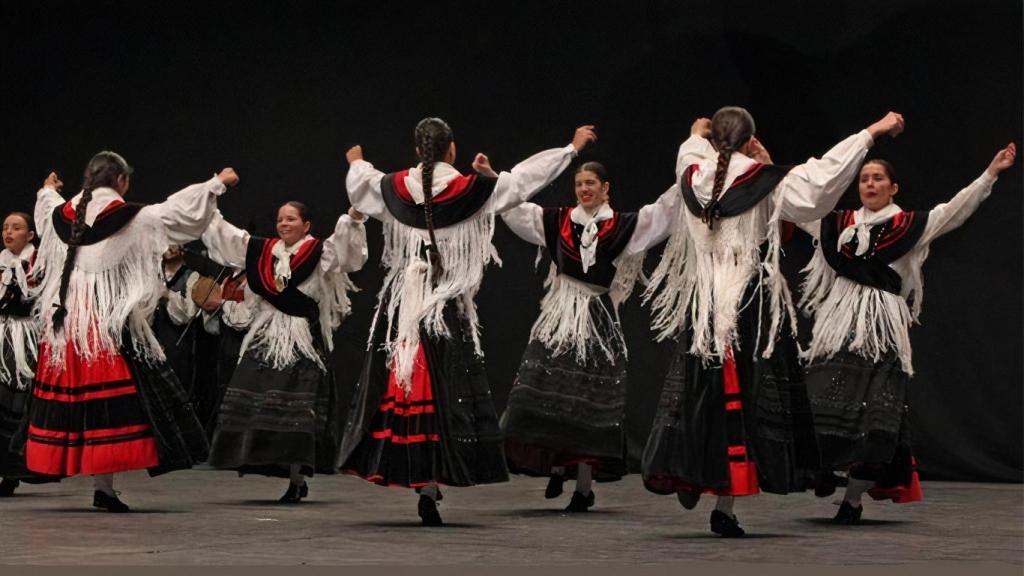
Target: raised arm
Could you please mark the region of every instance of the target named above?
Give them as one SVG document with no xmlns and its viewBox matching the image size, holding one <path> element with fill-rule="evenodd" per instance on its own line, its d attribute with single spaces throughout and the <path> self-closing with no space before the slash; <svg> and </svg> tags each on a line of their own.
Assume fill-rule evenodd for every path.
<svg viewBox="0 0 1024 576">
<path fill-rule="evenodd" d="M 833 209 L 840 198 L 855 177 L 868 150 L 877 138 L 886 134 L 894 137 L 903 131 L 905 121 L 899 113 L 889 112 L 885 117 L 837 144 L 819 159 L 812 158 L 805 163 L 794 167 L 779 184 L 777 191 L 782 219 L 797 223 L 820 219 Z"/>
<path fill-rule="evenodd" d="M 488 210 L 498 215 L 526 201 L 545 187 L 561 174 L 577 154 L 590 143 L 596 141 L 597 137 L 593 126 L 588 125 L 577 128 L 572 143 L 562 148 L 546 150 L 536 154 L 514 166 L 511 171 L 498 174 L 494 191 L 488 203 Z"/>
<path fill-rule="evenodd" d="M 502 213 L 501 216 L 506 225 L 519 237 L 525 241 L 538 246 L 546 245 L 543 223 L 543 208 L 535 203 L 525 202 L 513 208 Z"/>
<path fill-rule="evenodd" d="M 232 168 L 226 168 L 206 182 L 189 186 L 171 195 L 163 202 L 148 206 L 144 210 L 154 213 L 160 218 L 171 244 L 184 244 L 201 236 L 216 211 L 217 205 L 216 199 L 230 186 L 234 186 L 238 181 L 238 176 Z"/>
<path fill-rule="evenodd" d="M 711 119 L 700 117 L 692 123 L 690 137 L 681 144 L 677 154 L 676 169 L 676 176 L 677 182 L 681 177 L 683 172 L 689 166 L 698 163 L 703 160 L 714 156 L 716 152 L 708 139 L 711 129 Z"/>
<path fill-rule="evenodd" d="M 219 210 L 216 210 L 201 238 L 208 251 L 208 257 L 219 264 L 238 269 L 244 269 L 246 254 L 250 233 L 231 224 L 225 220 Z"/>
<path fill-rule="evenodd" d="M 348 213 L 339 217 L 332 235 L 325 239 L 323 253 L 320 264 L 323 271 L 337 270 L 343 272 L 353 272 L 361 269 L 368 257 L 366 233 L 364 224 L 366 217 L 353 207 Z"/>
<path fill-rule="evenodd" d="M 1002 171 L 1013 165 L 1016 155 L 1016 145 L 1012 143 L 997 153 L 988 167 L 978 178 L 955 195 L 949 202 L 938 205 L 929 212 L 928 222 L 919 244 L 927 244 L 936 238 L 961 226 L 978 208 L 983 201 L 990 195 L 993 185 Z"/>
<path fill-rule="evenodd" d="M 543 207 L 529 202 L 525 202 L 513 208 L 502 213 L 502 218 L 508 227 L 523 240 L 535 245 L 542 246 L 546 244 L 543 225 Z M 472 166 L 475 171 L 485 176 L 496 178 L 498 175 L 494 170 L 487 156 L 479 152 L 474 159 Z"/>
<path fill-rule="evenodd" d="M 63 186 L 63 183 L 55 172 L 51 172 L 45 180 L 41 188 L 38 190 L 36 203 L 34 209 L 34 218 L 39 236 L 49 235 L 49 231 L 52 230 L 52 213 L 55 208 L 66 201 L 59 193 Z"/>
<path fill-rule="evenodd" d="M 678 220 L 678 212 L 680 208 L 681 196 L 678 184 L 672 184 L 654 203 L 643 206 L 639 211 L 636 228 L 624 251 L 625 255 L 631 255 L 646 251 L 667 239 L 671 234 Z"/>
<path fill-rule="evenodd" d="M 381 185 L 381 180 L 384 174 L 363 158 L 363 152 L 361 146 L 355 145 L 346 152 L 346 158 L 349 164 L 349 169 L 346 179 L 346 188 L 352 206 L 362 214 L 381 220 L 386 217 L 387 209 L 382 198 Z"/>
</svg>

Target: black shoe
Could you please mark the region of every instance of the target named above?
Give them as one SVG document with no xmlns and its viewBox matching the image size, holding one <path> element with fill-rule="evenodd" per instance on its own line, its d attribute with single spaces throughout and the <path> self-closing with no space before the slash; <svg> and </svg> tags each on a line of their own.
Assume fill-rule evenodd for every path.
<svg viewBox="0 0 1024 576">
<path fill-rule="evenodd" d="M 279 499 L 279 503 L 288 504 L 296 504 L 300 502 L 302 498 L 308 497 L 308 486 L 305 482 L 301 485 L 297 485 L 293 483 L 290 483 L 288 489 L 283 496 Z"/>
<path fill-rule="evenodd" d="M 13 496 L 15 489 L 20 485 L 20 481 L 15 479 L 14 480 L 5 478 L 0 483 L 0 497 L 9 497 Z"/>
<path fill-rule="evenodd" d="M 837 513 L 833 518 L 833 522 L 837 524 L 848 525 L 854 525 L 859 524 L 863 510 L 863 505 L 855 508 L 848 502 L 844 500 L 841 505 Z"/>
<path fill-rule="evenodd" d="M 595 494 L 591 490 L 587 496 L 585 496 L 578 491 L 574 491 L 570 503 L 565 509 L 566 512 L 574 513 L 587 512 L 589 508 L 593 506 L 595 502 Z"/>
<path fill-rule="evenodd" d="M 418 513 L 422 521 L 423 526 L 443 526 L 443 521 L 437 509 L 437 503 L 426 495 L 421 495 L 418 504 Z"/>
<path fill-rule="evenodd" d="M 710 519 L 711 531 L 725 538 L 737 538 L 745 535 L 745 531 L 739 526 L 738 521 L 735 515 L 730 516 L 718 510 L 713 510 Z"/>
<path fill-rule="evenodd" d="M 699 501 L 701 496 L 700 492 L 693 491 L 684 489 L 677 492 L 677 498 L 679 502 L 685 509 L 690 510 L 694 509 Z"/>
<path fill-rule="evenodd" d="M 553 474 L 549 479 L 549 481 L 545 490 L 545 499 L 551 499 L 556 498 L 563 493 L 563 485 L 566 479 L 562 476 Z"/>
<path fill-rule="evenodd" d="M 93 506 L 97 508 L 101 508 L 113 513 L 125 513 L 130 512 L 130 508 L 127 505 L 120 501 L 116 495 L 109 495 L 101 491 L 96 490 L 94 494 Z"/>
</svg>

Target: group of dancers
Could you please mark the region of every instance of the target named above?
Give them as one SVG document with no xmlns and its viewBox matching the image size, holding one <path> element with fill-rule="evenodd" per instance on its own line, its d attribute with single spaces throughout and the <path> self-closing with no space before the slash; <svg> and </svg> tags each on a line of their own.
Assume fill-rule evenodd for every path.
<svg viewBox="0 0 1024 576">
<path fill-rule="evenodd" d="M 81 473 L 94 476 L 94 506 L 112 512 L 130 511 L 114 490 L 114 473 L 143 468 L 155 475 L 198 465 L 289 479 L 281 503 L 296 504 L 309 495 L 308 476 L 342 471 L 381 485 L 414 488 L 423 525 L 441 526 L 439 487 L 507 482 L 510 473 L 549 477 L 545 497 L 558 498 L 567 479 L 576 481 L 566 512 L 585 512 L 596 504 L 592 482 L 618 480 L 627 474 L 625 419 L 627 345 L 617 311 L 640 281 L 658 339 L 676 343 L 642 461 L 642 480 L 650 492 L 675 495 L 690 510 L 704 493 L 716 495 L 710 530 L 726 538 L 744 535 L 733 509 L 736 496 L 811 490 L 824 497 L 847 485 L 835 522 L 855 525 L 862 515 L 862 495 L 908 503 L 922 498 L 907 432 L 906 391 L 913 373 L 908 329 L 922 309 L 922 265 L 935 238 L 961 225 L 990 193 L 997 176 L 1016 161 L 1014 143 L 999 151 L 983 173 L 948 202 L 925 211 L 905 211 L 893 201 L 900 183 L 891 163 L 864 157 L 877 138 L 902 133 L 905 120 L 895 112 L 841 141 L 819 158 L 796 166 L 775 165 L 756 135 L 754 120 L 744 108 L 726 107 L 696 121 L 677 155 L 675 182 L 655 202 L 629 214 L 612 209 L 609 172 L 599 162 L 583 162 L 574 169 L 575 206 L 541 207 L 528 201 L 558 177 L 597 136 L 592 126 L 578 127 L 569 145 L 540 152 L 500 173 L 483 153 L 475 155 L 472 175 L 457 172 L 454 133 L 442 119 L 426 118 L 414 128 L 417 167 L 385 174 L 366 161 L 359 145 L 347 150 L 349 208 L 324 239 L 311 236 L 312 214 L 301 202 L 287 202 L 277 212 L 276 238 L 261 238 L 226 221 L 216 199 L 240 179 L 230 167 L 151 206 L 125 201 L 133 170 L 119 154 L 101 151 L 87 163 L 80 192 L 66 201 L 56 172 L 46 177 L 33 214 L 14 212 L 4 218 L 0 272 L 0 496 L 11 496 L 22 482 L 52 482 Z M 486 376 L 475 297 L 489 263 L 500 260 L 492 242 L 496 217 L 551 260 L 544 296 L 504 412 L 499 418 Z M 382 221 L 385 274 L 351 407 L 342 408 L 330 358 L 334 334 L 350 310 L 351 274 L 367 263 L 366 218 Z M 781 247 L 794 224 L 808 233 L 816 246 L 796 303 L 780 267 Z M 195 337 L 205 331 L 220 334 L 210 380 L 198 382 Z M 814 319 L 809 347 L 801 351 L 796 339 L 798 309 Z M 855 178 L 862 208 L 833 210 Z M 645 253 L 668 240 L 649 281 L 642 273 Z"/>
</svg>

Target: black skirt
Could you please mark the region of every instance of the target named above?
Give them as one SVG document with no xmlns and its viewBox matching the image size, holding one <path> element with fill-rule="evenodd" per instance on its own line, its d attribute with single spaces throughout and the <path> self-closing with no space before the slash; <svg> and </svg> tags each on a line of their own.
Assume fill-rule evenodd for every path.
<svg viewBox="0 0 1024 576">
<path fill-rule="evenodd" d="M 823 467 L 831 470 L 847 469 L 852 477 L 875 481 L 880 489 L 901 489 L 920 498 L 920 490 L 916 485 L 916 463 L 912 454 L 908 422 L 909 410 L 906 404 L 906 392 L 911 377 L 904 371 L 895 352 L 888 352 L 877 362 L 843 349 L 828 360 L 811 365 L 807 371 L 807 382 Z"/>
<path fill-rule="evenodd" d="M 771 357 L 766 359 L 754 351 L 759 325 L 762 330 L 759 349 L 763 350 L 770 324 L 767 312 L 759 324 L 758 305 L 750 305 L 740 312 L 738 320 L 738 341 L 733 354 L 740 392 L 733 397 L 725 393 L 725 375 L 722 364 L 705 364 L 702 359 L 689 353 L 693 331 L 687 330 L 679 337 L 662 392 L 642 463 L 645 486 L 655 493 L 671 493 L 679 490 L 706 491 L 729 494 L 730 487 L 745 486 L 751 490 L 734 494 L 739 495 L 763 491 L 780 494 L 805 490 L 811 486 L 819 463 L 811 410 L 796 343 L 787 323 L 783 323 Z M 746 483 L 736 478 L 737 464 L 748 464 L 754 479 Z M 741 401 L 741 408 L 732 416 L 727 408 L 727 401 Z M 748 301 L 757 282 L 754 278 L 743 301 Z M 744 453 L 741 463 L 736 451 Z"/>
<path fill-rule="evenodd" d="M 380 315 L 387 305 L 385 300 L 378 308 L 378 319 L 348 417 L 341 453 L 342 470 L 381 485 L 416 487 L 434 482 L 454 486 L 467 486 L 508 481 L 508 475 L 498 421 L 482 358 L 476 355 L 468 321 L 458 313 L 454 302 L 447 303 L 442 314 L 451 337 L 431 337 L 421 330 L 419 360 L 427 369 L 414 372 L 415 388 L 411 396 L 401 392 L 389 370 L 387 354 L 383 347 L 386 322 Z"/>
<path fill-rule="evenodd" d="M 610 360 L 604 352 L 592 350 L 585 363 L 579 362 L 573 351 L 555 354 L 542 343 L 533 340 L 528 344 L 501 421 L 502 430 L 505 434 L 505 448 L 510 470 L 514 473 L 536 476 L 551 476 L 553 467 L 564 467 L 563 476 L 575 477 L 576 464 L 585 463 L 592 465 L 594 479 L 601 481 L 617 480 L 626 474 L 625 404 L 627 388 L 625 350 L 621 345 L 621 330 L 617 324 L 598 325 L 605 341 L 614 343 L 615 361 Z M 606 318 L 606 312 L 592 308 L 607 305 L 600 299 L 594 299 L 591 305 L 595 318 Z"/>
<path fill-rule="evenodd" d="M 196 362 L 202 366 L 202 370 L 197 370 L 196 385 L 192 395 L 198 416 L 208 436 L 211 440 L 217 424 L 217 415 L 234 372 L 239 362 L 239 355 L 245 332 L 234 329 L 220 319 L 219 335 L 203 333 L 199 335 L 200 344 L 200 353 Z"/>
<path fill-rule="evenodd" d="M 31 394 L 30 389 L 18 390 L 16 380 L 0 380 L 0 478 L 33 482 L 46 481 L 47 477 L 30 472 L 26 467 L 23 446 L 14 441 L 24 424 L 27 407 Z M 6 364 L 12 371 L 16 369 L 14 362 L 13 354 L 6 354 L 9 350 L 5 347 Z"/>
<path fill-rule="evenodd" d="M 256 357 L 256 352 L 250 348 L 241 359 L 224 394 L 218 413 L 208 463 L 213 468 L 236 470 L 241 474 L 258 474 L 277 477 L 289 477 L 291 465 L 299 465 L 302 475 L 311 476 L 315 473 L 331 474 L 336 471 L 339 437 L 338 393 L 332 371 L 322 371 L 311 359 L 303 357 L 283 370 L 276 369 Z"/>
</svg>

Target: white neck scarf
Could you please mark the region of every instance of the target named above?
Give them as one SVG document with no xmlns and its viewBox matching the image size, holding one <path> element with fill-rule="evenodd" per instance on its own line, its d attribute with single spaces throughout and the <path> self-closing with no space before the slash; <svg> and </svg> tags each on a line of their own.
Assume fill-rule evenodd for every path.
<svg viewBox="0 0 1024 576">
<path fill-rule="evenodd" d="M 23 297 L 28 297 L 29 290 L 26 271 L 21 262 L 31 262 L 32 257 L 35 252 L 35 246 L 29 242 L 22 250 L 20 254 L 16 255 L 6 248 L 0 254 L 0 288 L 0 299 L 6 294 L 7 287 L 12 283 L 12 280 L 16 282 L 21 291 Z"/>
<path fill-rule="evenodd" d="M 614 217 L 614 213 L 608 204 L 604 203 L 591 215 L 579 204 L 570 213 L 571 220 L 575 223 L 584 226 L 580 244 L 580 250 L 582 262 L 582 267 L 584 274 L 596 261 L 596 251 L 598 244 L 598 224 L 603 221 Z"/>
<path fill-rule="evenodd" d="M 274 258 L 274 274 L 275 286 L 278 291 L 284 290 L 290 280 L 292 271 L 290 262 L 291 256 L 295 254 L 305 243 L 314 237 L 308 234 L 301 239 L 288 247 L 283 240 L 279 239 L 274 245 L 272 249 L 272 255 Z"/>
<path fill-rule="evenodd" d="M 896 203 L 891 203 L 876 213 L 862 207 L 854 213 L 854 223 L 843 230 L 839 236 L 836 250 L 841 250 L 843 245 L 847 244 L 856 236 L 857 242 L 855 253 L 858 257 L 863 254 L 869 249 L 871 226 L 886 222 L 902 210 Z"/>
<path fill-rule="evenodd" d="M 433 180 L 432 185 L 432 196 L 435 196 L 447 187 L 450 182 L 455 178 L 461 175 L 453 166 L 444 162 L 437 162 L 434 166 Z M 424 197 L 422 185 L 422 163 L 415 168 L 410 169 L 404 181 L 409 193 L 417 204 L 424 204 Z"/>
</svg>

